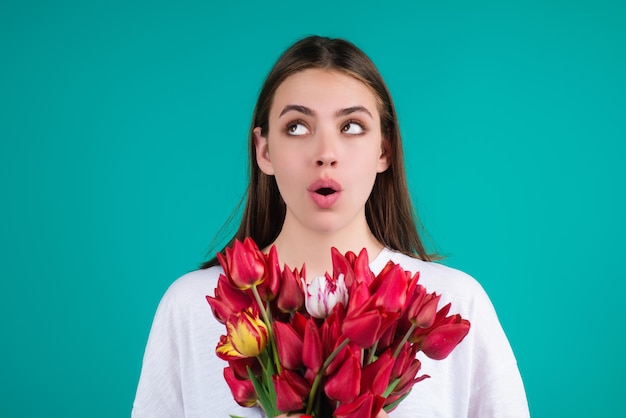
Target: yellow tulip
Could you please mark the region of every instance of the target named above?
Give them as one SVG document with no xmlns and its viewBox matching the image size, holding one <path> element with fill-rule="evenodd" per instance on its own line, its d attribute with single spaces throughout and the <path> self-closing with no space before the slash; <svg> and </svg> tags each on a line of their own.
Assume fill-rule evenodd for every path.
<svg viewBox="0 0 626 418">
<path fill-rule="evenodd" d="M 266 324 L 262 321 L 258 315 L 249 310 L 245 310 L 231 316 L 227 322 L 227 329 L 228 339 L 234 350 L 239 353 L 242 357 L 256 357 L 264 350 L 268 342 L 268 330 Z"/>
</svg>

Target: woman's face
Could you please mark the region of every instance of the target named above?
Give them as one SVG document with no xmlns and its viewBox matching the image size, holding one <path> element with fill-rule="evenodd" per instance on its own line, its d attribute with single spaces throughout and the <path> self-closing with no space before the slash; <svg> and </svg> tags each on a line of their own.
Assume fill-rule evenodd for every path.
<svg viewBox="0 0 626 418">
<path fill-rule="evenodd" d="M 332 70 L 308 69 L 286 78 L 275 92 L 269 116 L 269 129 L 266 137 L 261 136 L 260 128 L 254 129 L 258 167 L 266 174 L 274 176 L 287 208 L 285 225 L 295 225 L 320 232 L 329 233 L 366 225 L 364 207 L 372 189 L 377 173 L 387 170 L 389 162 L 381 132 L 380 119 L 376 98 L 371 89 L 359 80 L 344 73 Z"/>
</svg>

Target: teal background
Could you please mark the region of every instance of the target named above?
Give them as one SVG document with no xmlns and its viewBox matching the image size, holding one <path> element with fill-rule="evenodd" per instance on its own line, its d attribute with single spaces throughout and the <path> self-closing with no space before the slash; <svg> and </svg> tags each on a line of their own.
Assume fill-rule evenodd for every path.
<svg viewBox="0 0 626 418">
<path fill-rule="evenodd" d="M 257 3 L 184 1 L 30 2 L 3 0 L 0 6 L 0 187 L 0 417 L 118 417 L 129 416 L 151 320 L 159 300 L 169 283 L 204 260 L 212 240 L 241 197 L 245 183 L 246 134 L 254 102 L 264 76 L 283 49 L 302 36 L 314 33 L 349 38 L 373 58 L 387 81 L 396 102 L 401 123 L 413 196 L 434 248 L 446 255 L 445 263 L 472 273 L 489 292 L 518 358 L 533 417 L 620 416 L 623 395 L 626 270 L 624 263 L 626 152 L 626 8 L 621 1 L 418 2 L 338 1 Z"/>
</svg>

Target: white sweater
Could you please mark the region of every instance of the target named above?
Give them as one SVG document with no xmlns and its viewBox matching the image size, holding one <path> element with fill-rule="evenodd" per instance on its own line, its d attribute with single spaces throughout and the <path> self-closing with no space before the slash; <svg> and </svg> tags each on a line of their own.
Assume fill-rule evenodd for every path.
<svg viewBox="0 0 626 418">
<path fill-rule="evenodd" d="M 430 292 L 434 291 L 442 295 L 440 306 L 452 301 L 451 313 L 459 313 L 472 323 L 469 334 L 446 359 L 439 361 L 432 360 L 419 353 L 422 368 L 419 374 L 429 374 L 430 378 L 416 384 L 410 394 L 389 417 L 398 418 L 473 417 L 477 418 L 528 417 L 529 413 L 525 392 L 513 352 L 500 324 L 490 300 L 478 282 L 463 272 L 438 264 L 421 261 L 385 248 L 370 264 L 372 271 L 377 274 L 390 259 L 412 273 L 420 270 L 420 282 Z M 215 348 L 220 336 L 225 333 L 225 327 L 216 321 L 206 300 L 205 295 L 213 296 L 221 268 L 213 267 L 186 274 L 171 285 L 161 301 L 155 316 L 145 352 L 141 374 L 132 412 L 132 418 L 151 417 L 227 417 L 231 414 L 246 417 L 263 417 L 258 408 L 242 408 L 235 403 L 222 375 L 227 363 L 216 356 Z"/>
</svg>

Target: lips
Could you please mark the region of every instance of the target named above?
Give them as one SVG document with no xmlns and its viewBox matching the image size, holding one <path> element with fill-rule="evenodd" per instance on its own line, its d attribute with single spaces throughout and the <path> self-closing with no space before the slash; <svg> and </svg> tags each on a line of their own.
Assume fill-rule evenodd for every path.
<svg viewBox="0 0 626 418">
<path fill-rule="evenodd" d="M 319 179 L 311 184 L 307 189 L 315 204 L 321 208 L 326 209 L 332 207 L 336 202 L 341 194 L 342 188 L 339 183 L 332 179 Z"/>
</svg>

